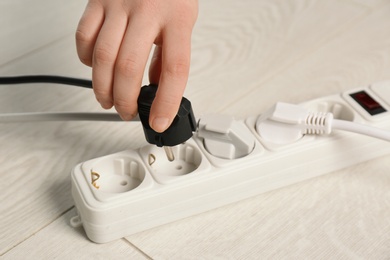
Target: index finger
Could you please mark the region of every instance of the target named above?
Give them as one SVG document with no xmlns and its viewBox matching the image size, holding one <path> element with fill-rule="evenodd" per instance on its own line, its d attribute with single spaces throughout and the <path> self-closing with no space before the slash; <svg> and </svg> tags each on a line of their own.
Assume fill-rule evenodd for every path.
<svg viewBox="0 0 390 260">
<path fill-rule="evenodd" d="M 181 28 L 181 26 L 173 26 L 175 27 L 166 28 L 163 33 L 162 58 L 162 65 L 159 86 L 151 108 L 149 123 L 154 130 L 158 132 L 163 132 L 170 126 L 178 111 L 180 104 L 188 79 L 190 65 L 191 47 L 191 30 Z"/>
</svg>

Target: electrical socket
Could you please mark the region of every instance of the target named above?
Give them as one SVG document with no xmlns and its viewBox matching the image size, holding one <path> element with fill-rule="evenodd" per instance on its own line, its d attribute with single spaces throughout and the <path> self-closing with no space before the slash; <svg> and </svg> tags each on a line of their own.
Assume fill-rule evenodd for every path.
<svg viewBox="0 0 390 260">
<path fill-rule="evenodd" d="M 193 140 L 190 139 L 185 143 L 171 147 L 175 157 L 174 161 L 169 161 L 163 149 L 154 145 L 146 145 L 139 150 L 139 153 L 149 171 L 157 183 L 166 184 L 177 181 L 185 181 L 190 178 L 194 178 L 194 176 L 210 168 L 210 165 L 208 161 L 204 159 L 199 149 Z"/>
<path fill-rule="evenodd" d="M 200 118 L 198 131 L 186 143 L 173 147 L 176 158 L 173 162 L 169 162 L 162 148 L 151 145 L 147 145 L 136 150 L 129 150 L 95 159 L 77 165 L 72 172 L 72 193 L 78 213 L 71 222 L 74 226 L 83 225 L 88 237 L 94 242 L 104 243 L 167 223 L 197 214 L 271 190 L 295 183 L 390 153 L 390 147 L 387 142 L 370 137 L 346 132 L 335 132 L 328 136 L 312 136 L 306 135 L 285 143 L 263 138 L 257 126 L 262 116 L 248 118 L 244 121 L 225 116 L 211 115 Z M 323 112 L 333 111 L 335 118 L 357 122 L 390 130 L 390 82 L 385 82 L 310 101 L 300 104 L 304 107 Z M 371 115 L 349 95 L 363 90 L 376 100 L 387 111 L 376 115 Z"/>
</svg>

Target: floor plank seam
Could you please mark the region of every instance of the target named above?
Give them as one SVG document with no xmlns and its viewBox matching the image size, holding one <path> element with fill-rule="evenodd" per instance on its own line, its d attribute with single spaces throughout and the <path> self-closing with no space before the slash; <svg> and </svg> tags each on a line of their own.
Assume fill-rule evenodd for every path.
<svg viewBox="0 0 390 260">
<path fill-rule="evenodd" d="M 126 238 L 122 238 L 123 241 L 129 245 L 135 250 L 143 256 L 150 260 L 154 259 L 151 257 L 142 250 L 136 246 L 128 240 Z"/>
<path fill-rule="evenodd" d="M 5 255 L 10 252 L 21 244 L 29 239 L 34 236 L 41 231 L 52 224 L 54 222 L 75 208 L 75 206 L 73 206 L 63 212 L 51 221 L 34 232 L 30 234 L 30 235 L 18 242 L 14 245 L 8 249 L 7 248 L 4 252 L 0 253 L 0 257 Z"/>
</svg>

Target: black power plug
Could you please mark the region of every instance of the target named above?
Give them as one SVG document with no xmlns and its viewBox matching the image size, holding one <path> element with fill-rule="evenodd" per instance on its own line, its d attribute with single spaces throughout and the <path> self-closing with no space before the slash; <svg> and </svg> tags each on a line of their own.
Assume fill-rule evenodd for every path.
<svg viewBox="0 0 390 260">
<path fill-rule="evenodd" d="M 158 85 L 153 84 L 142 87 L 138 99 L 138 111 L 140 119 L 142 123 L 146 140 L 151 144 L 154 144 L 160 147 L 168 148 L 166 150 L 168 159 L 172 161 L 173 159 L 173 154 L 170 147 L 175 146 L 184 142 L 191 138 L 196 128 L 196 121 L 192 109 L 190 101 L 184 97 L 183 97 L 177 114 L 172 123 L 168 128 L 168 129 L 161 133 L 154 131 L 149 124 L 149 119 L 151 106 L 156 94 Z"/>
</svg>

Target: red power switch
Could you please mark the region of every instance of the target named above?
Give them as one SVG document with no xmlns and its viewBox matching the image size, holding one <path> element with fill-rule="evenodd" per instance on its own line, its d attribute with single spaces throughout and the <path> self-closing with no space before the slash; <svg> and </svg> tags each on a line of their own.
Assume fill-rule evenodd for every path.
<svg viewBox="0 0 390 260">
<path fill-rule="evenodd" d="M 371 115 L 374 115 L 385 112 L 387 111 L 375 100 L 367 93 L 365 91 L 361 91 L 349 95 L 362 107 Z"/>
</svg>

